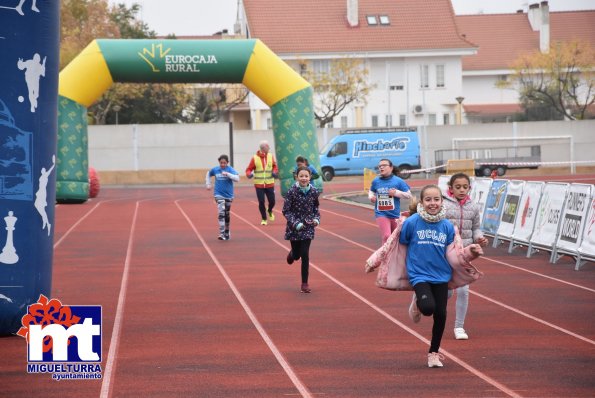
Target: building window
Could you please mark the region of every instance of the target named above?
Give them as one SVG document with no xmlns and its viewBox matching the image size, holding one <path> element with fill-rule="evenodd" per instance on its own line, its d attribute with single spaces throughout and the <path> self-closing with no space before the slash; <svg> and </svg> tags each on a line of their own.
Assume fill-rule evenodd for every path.
<svg viewBox="0 0 595 398">
<path fill-rule="evenodd" d="M 420 65 L 420 88 L 428 88 L 429 86 L 429 65 Z"/>
<path fill-rule="evenodd" d="M 299 64 L 300 71 L 299 69 L 299 71 L 300 75 L 304 76 L 307 72 L 307 64 L 304 62 L 303 62 Z"/>
<path fill-rule="evenodd" d="M 378 115 L 372 115 L 371 120 L 372 127 L 378 127 Z"/>
<path fill-rule="evenodd" d="M 330 128 L 334 128 L 334 123 L 332 119 L 331 121 L 329 121 L 326 125 L 326 127 Z"/>
<path fill-rule="evenodd" d="M 366 16 L 366 17 L 368 25 L 378 25 L 378 21 L 376 16 L 374 15 L 370 15 Z"/>
<path fill-rule="evenodd" d="M 346 116 L 341 116 L 341 128 L 347 128 L 348 126 L 348 117 Z"/>
<path fill-rule="evenodd" d="M 431 113 L 429 114 L 428 115 L 428 125 L 434 126 L 435 124 L 436 126 L 436 114 Z"/>
<path fill-rule="evenodd" d="M 386 115 L 385 116 L 386 127 L 391 127 L 392 125 L 392 115 L 390 114 Z"/>
<path fill-rule="evenodd" d="M 446 125 L 450 125 L 450 114 L 448 113 L 444 113 L 443 116 L 443 124 Z"/>
<path fill-rule="evenodd" d="M 313 63 L 313 73 L 317 74 L 317 75 L 330 73 L 330 64 L 329 60 L 314 60 Z"/>
<path fill-rule="evenodd" d="M 445 66 L 441 64 L 440 65 L 436 65 L 436 87 L 442 88 L 445 87 Z"/>
<path fill-rule="evenodd" d="M 399 116 L 399 126 L 403 127 L 406 126 L 406 115 L 402 114 L 400 115 Z"/>
<path fill-rule="evenodd" d="M 379 20 L 381 25 L 390 25 L 390 20 L 388 16 L 389 15 L 379 15 Z"/>
</svg>

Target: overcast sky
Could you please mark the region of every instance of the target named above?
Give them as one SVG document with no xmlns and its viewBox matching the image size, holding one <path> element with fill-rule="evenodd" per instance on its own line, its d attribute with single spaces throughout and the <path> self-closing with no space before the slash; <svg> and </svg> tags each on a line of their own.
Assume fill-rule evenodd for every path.
<svg viewBox="0 0 595 398">
<path fill-rule="evenodd" d="M 186 35 L 211 35 L 224 29 L 233 34 L 233 26 L 236 19 L 238 0 L 109 0 L 110 3 L 124 3 L 128 5 L 135 3 L 142 5 L 142 19 L 159 35 L 166 35 L 170 33 L 174 33 L 179 36 Z M 526 10 L 527 4 L 541 2 L 537 0 L 451 0 L 456 14 L 501 13 L 513 13 L 522 8 Z M 549 0 L 550 10 L 555 11 L 595 9 L 595 0 Z"/>
</svg>

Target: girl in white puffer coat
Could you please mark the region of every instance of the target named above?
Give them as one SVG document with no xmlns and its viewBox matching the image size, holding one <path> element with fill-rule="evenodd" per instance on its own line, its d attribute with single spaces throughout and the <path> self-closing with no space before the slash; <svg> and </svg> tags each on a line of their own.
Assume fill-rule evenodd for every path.
<svg viewBox="0 0 595 398">
<path fill-rule="evenodd" d="M 471 182 L 469 176 L 464 173 L 457 173 L 452 176 L 448 184 L 448 193 L 444 198 L 445 218 L 449 220 L 458 228 L 462 241 L 464 247 L 474 243 L 478 244 L 485 247 L 488 243 L 481 230 L 480 209 L 479 204 L 473 202 L 468 194 L 471 188 Z M 466 285 L 456 289 L 457 298 L 456 305 L 456 317 L 454 327 L 454 335 L 457 340 L 465 340 L 469 338 L 464 328 L 465 319 L 468 308 L 469 286 Z"/>
</svg>

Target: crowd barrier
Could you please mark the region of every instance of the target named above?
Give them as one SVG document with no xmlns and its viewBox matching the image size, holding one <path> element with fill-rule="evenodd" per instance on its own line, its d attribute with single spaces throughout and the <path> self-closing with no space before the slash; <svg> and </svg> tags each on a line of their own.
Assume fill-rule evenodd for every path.
<svg viewBox="0 0 595 398">
<path fill-rule="evenodd" d="M 510 180 L 472 177 L 472 189 L 469 196 L 480 205 L 482 222 L 481 227 L 485 235 L 493 237 L 493 248 L 505 241 L 509 242 L 508 252 L 512 253 L 515 248 L 527 247 L 527 257 L 531 257 L 535 252 L 542 250 L 550 252 L 550 263 L 556 263 L 564 254 L 573 257 L 576 261 L 575 270 L 579 270 L 587 261 L 595 262 L 595 186 L 588 184 Z M 447 195 L 449 175 L 439 176 L 438 185 Z"/>
</svg>

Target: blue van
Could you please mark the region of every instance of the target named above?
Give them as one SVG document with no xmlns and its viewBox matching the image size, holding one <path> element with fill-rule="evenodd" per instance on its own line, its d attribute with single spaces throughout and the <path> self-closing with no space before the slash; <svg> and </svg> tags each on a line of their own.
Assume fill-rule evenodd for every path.
<svg viewBox="0 0 595 398">
<path fill-rule="evenodd" d="M 331 140 L 322 150 L 320 156 L 320 163 L 323 180 L 330 181 L 334 176 L 363 175 L 364 168 L 375 170 L 380 160 L 384 158 L 390 159 L 394 166 L 401 171 L 420 168 L 420 145 L 417 131 L 412 128 L 383 128 L 381 129 L 365 129 L 347 130 L 342 132 Z M 402 179 L 409 178 L 410 174 L 401 174 Z"/>
</svg>

